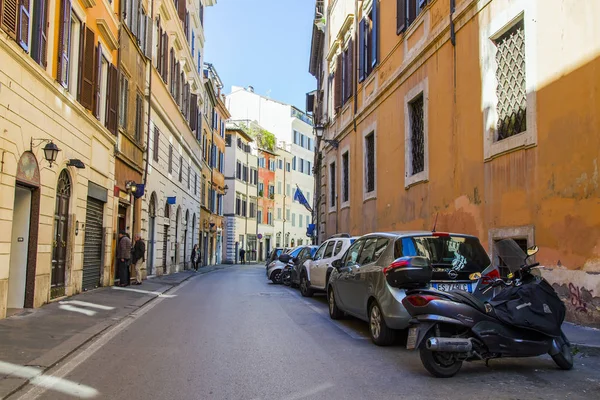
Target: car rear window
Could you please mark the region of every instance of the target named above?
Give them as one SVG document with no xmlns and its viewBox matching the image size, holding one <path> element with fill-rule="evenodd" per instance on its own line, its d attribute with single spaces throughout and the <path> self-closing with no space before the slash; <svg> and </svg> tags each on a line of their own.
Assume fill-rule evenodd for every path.
<svg viewBox="0 0 600 400">
<path fill-rule="evenodd" d="M 434 268 L 451 268 L 458 271 L 471 272 L 480 272 L 491 264 L 488 256 L 478 239 L 472 237 L 450 236 L 420 236 L 418 237 L 405 237 L 397 240 L 395 244 L 395 257 L 410 256 L 423 256 L 430 259 Z"/>
<path fill-rule="evenodd" d="M 328 258 L 332 257 L 333 250 L 335 243 L 334 241 L 330 242 L 329 242 L 325 251 L 324 257 L 322 258 Z"/>
</svg>

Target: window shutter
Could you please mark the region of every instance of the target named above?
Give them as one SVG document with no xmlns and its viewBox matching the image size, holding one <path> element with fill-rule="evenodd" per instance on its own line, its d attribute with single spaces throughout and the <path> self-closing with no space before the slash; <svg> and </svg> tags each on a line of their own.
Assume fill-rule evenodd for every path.
<svg viewBox="0 0 600 400">
<path fill-rule="evenodd" d="M 200 110 L 198 110 L 196 135 L 196 139 L 199 141 L 201 140 L 202 124 L 202 111 Z"/>
<path fill-rule="evenodd" d="M 353 94 L 354 72 L 354 43 L 353 39 L 350 39 L 348 47 L 347 71 L 347 92 L 346 90 L 347 96 L 348 100 Z"/>
<path fill-rule="evenodd" d="M 107 105 L 108 103 L 107 112 L 106 125 L 108 130 L 115 135 L 117 134 L 118 105 L 119 95 L 118 91 L 119 89 L 119 76 L 117 68 L 110 63 L 108 71 L 109 71 L 108 76 L 108 84 Z"/>
<path fill-rule="evenodd" d="M 82 24 L 80 31 L 78 55 L 79 57 L 77 61 L 79 67 L 83 65 L 84 61 L 85 49 L 85 41 L 86 29 L 85 31 L 86 24 Z M 77 100 L 81 102 L 81 94 L 83 81 L 82 79 L 81 68 L 79 68 L 77 87 Z M 70 62 L 66 64 L 67 68 L 66 73 L 68 78 L 69 70 L 69 66 Z M 67 38 L 67 46 L 70 40 Z M 69 24 L 69 31 L 71 28 Z"/>
<path fill-rule="evenodd" d="M 401 34 L 400 33 L 405 31 L 407 27 L 407 0 L 397 0 L 397 34 Z"/>
<path fill-rule="evenodd" d="M 2 0 L 0 10 L 0 27 L 6 31 L 11 38 L 16 39 L 17 35 L 18 22 L 19 4 L 18 0 Z"/>
<path fill-rule="evenodd" d="M 372 17 L 372 32 L 371 36 L 372 44 L 371 48 L 372 52 L 372 62 L 371 67 L 375 67 L 378 63 L 379 45 L 378 47 L 379 41 L 379 0 L 373 0 Z"/>
<path fill-rule="evenodd" d="M 175 66 L 174 49 L 172 48 L 171 47 L 169 56 L 170 84 L 170 91 L 172 95 L 173 95 L 175 91 L 174 88 L 175 70 Z"/>
<path fill-rule="evenodd" d="M 182 23 L 185 21 L 186 7 L 186 0 L 174 0 L 178 2 L 178 16 Z"/>
<path fill-rule="evenodd" d="M 159 143 L 160 134 L 159 130 L 157 126 L 155 126 L 154 129 L 154 135 L 153 146 L 154 144 L 153 153 L 153 159 L 158 162 L 159 160 L 159 149 L 160 141 Z"/>
<path fill-rule="evenodd" d="M 168 172 L 171 173 L 172 173 L 173 152 L 173 148 L 171 144 L 169 147 L 168 165 Z"/>
<path fill-rule="evenodd" d="M 94 99 L 95 104 L 94 109 L 94 115 L 98 120 L 100 117 L 101 100 L 100 97 L 101 92 L 100 89 L 101 85 L 102 69 L 102 52 L 101 43 L 99 42 L 96 48 L 96 66 L 95 71 L 96 69 L 95 92 Z"/>
<path fill-rule="evenodd" d="M 145 36 L 145 45 L 144 52 L 147 58 L 151 59 L 152 57 L 152 31 L 153 33 L 152 19 L 148 16 L 144 16 L 145 20 L 146 33 Z"/>
<path fill-rule="evenodd" d="M 71 0 L 62 0 L 61 5 L 61 9 L 59 25 L 59 31 L 58 56 L 57 79 L 64 87 L 68 87 L 68 46 L 68 39 L 71 28 Z M 11 0 L 3 0 L 5 6 L 7 1 L 13 1 Z"/>
<path fill-rule="evenodd" d="M 198 127 L 198 114 L 197 99 L 197 95 L 195 94 L 191 94 L 189 114 L 189 118 L 190 128 L 193 131 L 197 131 Z"/>
<path fill-rule="evenodd" d="M 342 104 L 342 82 L 343 84 L 342 67 L 343 58 L 340 54 L 336 60 L 336 69 L 334 75 L 334 105 L 336 109 L 340 108 Z"/>
<path fill-rule="evenodd" d="M 408 6 L 408 12 L 406 28 L 416 19 L 417 13 L 417 8 L 418 4 L 416 3 L 420 0 L 407 0 Z"/>
<path fill-rule="evenodd" d="M 366 78 L 365 69 L 365 45 L 364 47 L 365 39 L 365 19 L 363 18 L 359 24 L 359 35 L 358 40 L 359 54 L 358 59 L 359 57 L 359 82 L 361 82 Z"/>
<path fill-rule="evenodd" d="M 81 72 L 82 82 L 80 103 L 89 110 L 93 110 L 94 96 L 94 77 L 95 65 L 94 61 L 95 57 L 95 36 L 94 31 L 87 27 L 86 28 L 83 62 L 81 66 Z"/>
<path fill-rule="evenodd" d="M 29 51 L 29 36 L 30 14 L 30 0 L 19 0 L 19 17 L 17 41 L 19 44 L 26 52 Z"/>
<path fill-rule="evenodd" d="M 45 68 L 47 65 L 47 48 L 48 26 L 48 0 L 39 0 L 39 32 L 39 38 L 37 59 L 40 64 Z"/>
</svg>

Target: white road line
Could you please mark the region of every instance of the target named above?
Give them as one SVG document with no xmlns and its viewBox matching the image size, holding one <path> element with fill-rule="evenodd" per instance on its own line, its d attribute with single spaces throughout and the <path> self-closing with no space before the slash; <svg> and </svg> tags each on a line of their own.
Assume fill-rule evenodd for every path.
<svg viewBox="0 0 600 400">
<path fill-rule="evenodd" d="M 176 297 L 173 295 L 165 295 L 160 292 L 154 291 L 150 291 L 146 290 L 123 287 L 112 286 L 112 289 L 117 290 L 127 291 L 157 296 L 158 297 L 171 298 Z"/>
<path fill-rule="evenodd" d="M 296 400 L 303 399 L 316 394 L 324 391 L 332 387 L 334 387 L 334 384 L 330 382 L 326 382 L 328 383 L 321 384 L 311 389 L 305 391 L 292 394 L 283 398 L 282 400 Z"/>
<path fill-rule="evenodd" d="M 29 379 L 32 385 L 41 385 L 59 392 L 82 398 L 92 398 L 99 394 L 97 390 L 89 386 L 78 384 L 74 382 L 59 378 L 53 378 L 45 381 L 41 376 L 42 372 L 40 369 L 33 367 L 22 366 L 0 361 L 0 373 L 25 379 Z"/>
<path fill-rule="evenodd" d="M 103 310 L 113 310 L 114 308 L 115 307 L 108 306 L 87 302 L 76 300 L 72 300 L 70 301 L 61 301 L 58 303 L 63 304 L 72 304 L 77 306 L 81 306 L 100 309 Z"/>
<path fill-rule="evenodd" d="M 55 385 L 61 382 L 56 380 L 67 375 L 97 352 L 101 348 L 130 325 L 161 302 L 165 297 L 160 297 L 149 303 L 137 311 L 131 314 L 129 318 L 121 322 L 100 337 L 88 347 L 79 353 L 51 374 L 39 376 L 36 381 L 31 383 L 37 385 L 19 397 L 20 400 L 32 400 L 37 398 L 49 389 L 54 390 L 58 390 Z M 175 293 L 189 283 L 192 279 L 187 280 L 171 290 L 171 293 Z M 81 396 L 78 392 L 75 396 Z"/>
<path fill-rule="evenodd" d="M 93 316 L 97 313 L 96 311 L 80 308 L 71 305 L 65 304 L 61 304 L 58 308 L 67 311 L 75 312 L 83 314 L 89 316 Z"/>
</svg>

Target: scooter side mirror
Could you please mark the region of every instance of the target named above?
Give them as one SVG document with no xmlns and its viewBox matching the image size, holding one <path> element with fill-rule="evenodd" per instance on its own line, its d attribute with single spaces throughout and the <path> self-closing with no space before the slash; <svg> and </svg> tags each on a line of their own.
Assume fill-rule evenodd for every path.
<svg viewBox="0 0 600 400">
<path fill-rule="evenodd" d="M 529 257 L 534 255 L 539 252 L 539 247 L 535 245 L 527 249 L 527 254 Z"/>
<path fill-rule="evenodd" d="M 482 277 L 481 273 L 477 272 L 478 273 L 473 273 L 469 275 L 469 279 L 472 281 L 477 281 Z"/>
</svg>

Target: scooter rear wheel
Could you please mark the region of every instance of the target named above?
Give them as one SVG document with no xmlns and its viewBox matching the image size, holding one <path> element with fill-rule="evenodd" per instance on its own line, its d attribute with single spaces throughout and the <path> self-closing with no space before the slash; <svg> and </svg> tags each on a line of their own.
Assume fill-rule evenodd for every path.
<svg viewBox="0 0 600 400">
<path fill-rule="evenodd" d="M 420 357 L 424 367 L 431 374 L 436 377 L 443 378 L 449 378 L 455 375 L 462 367 L 462 362 L 455 359 L 451 354 L 433 351 L 421 347 L 420 352 Z"/>
</svg>

